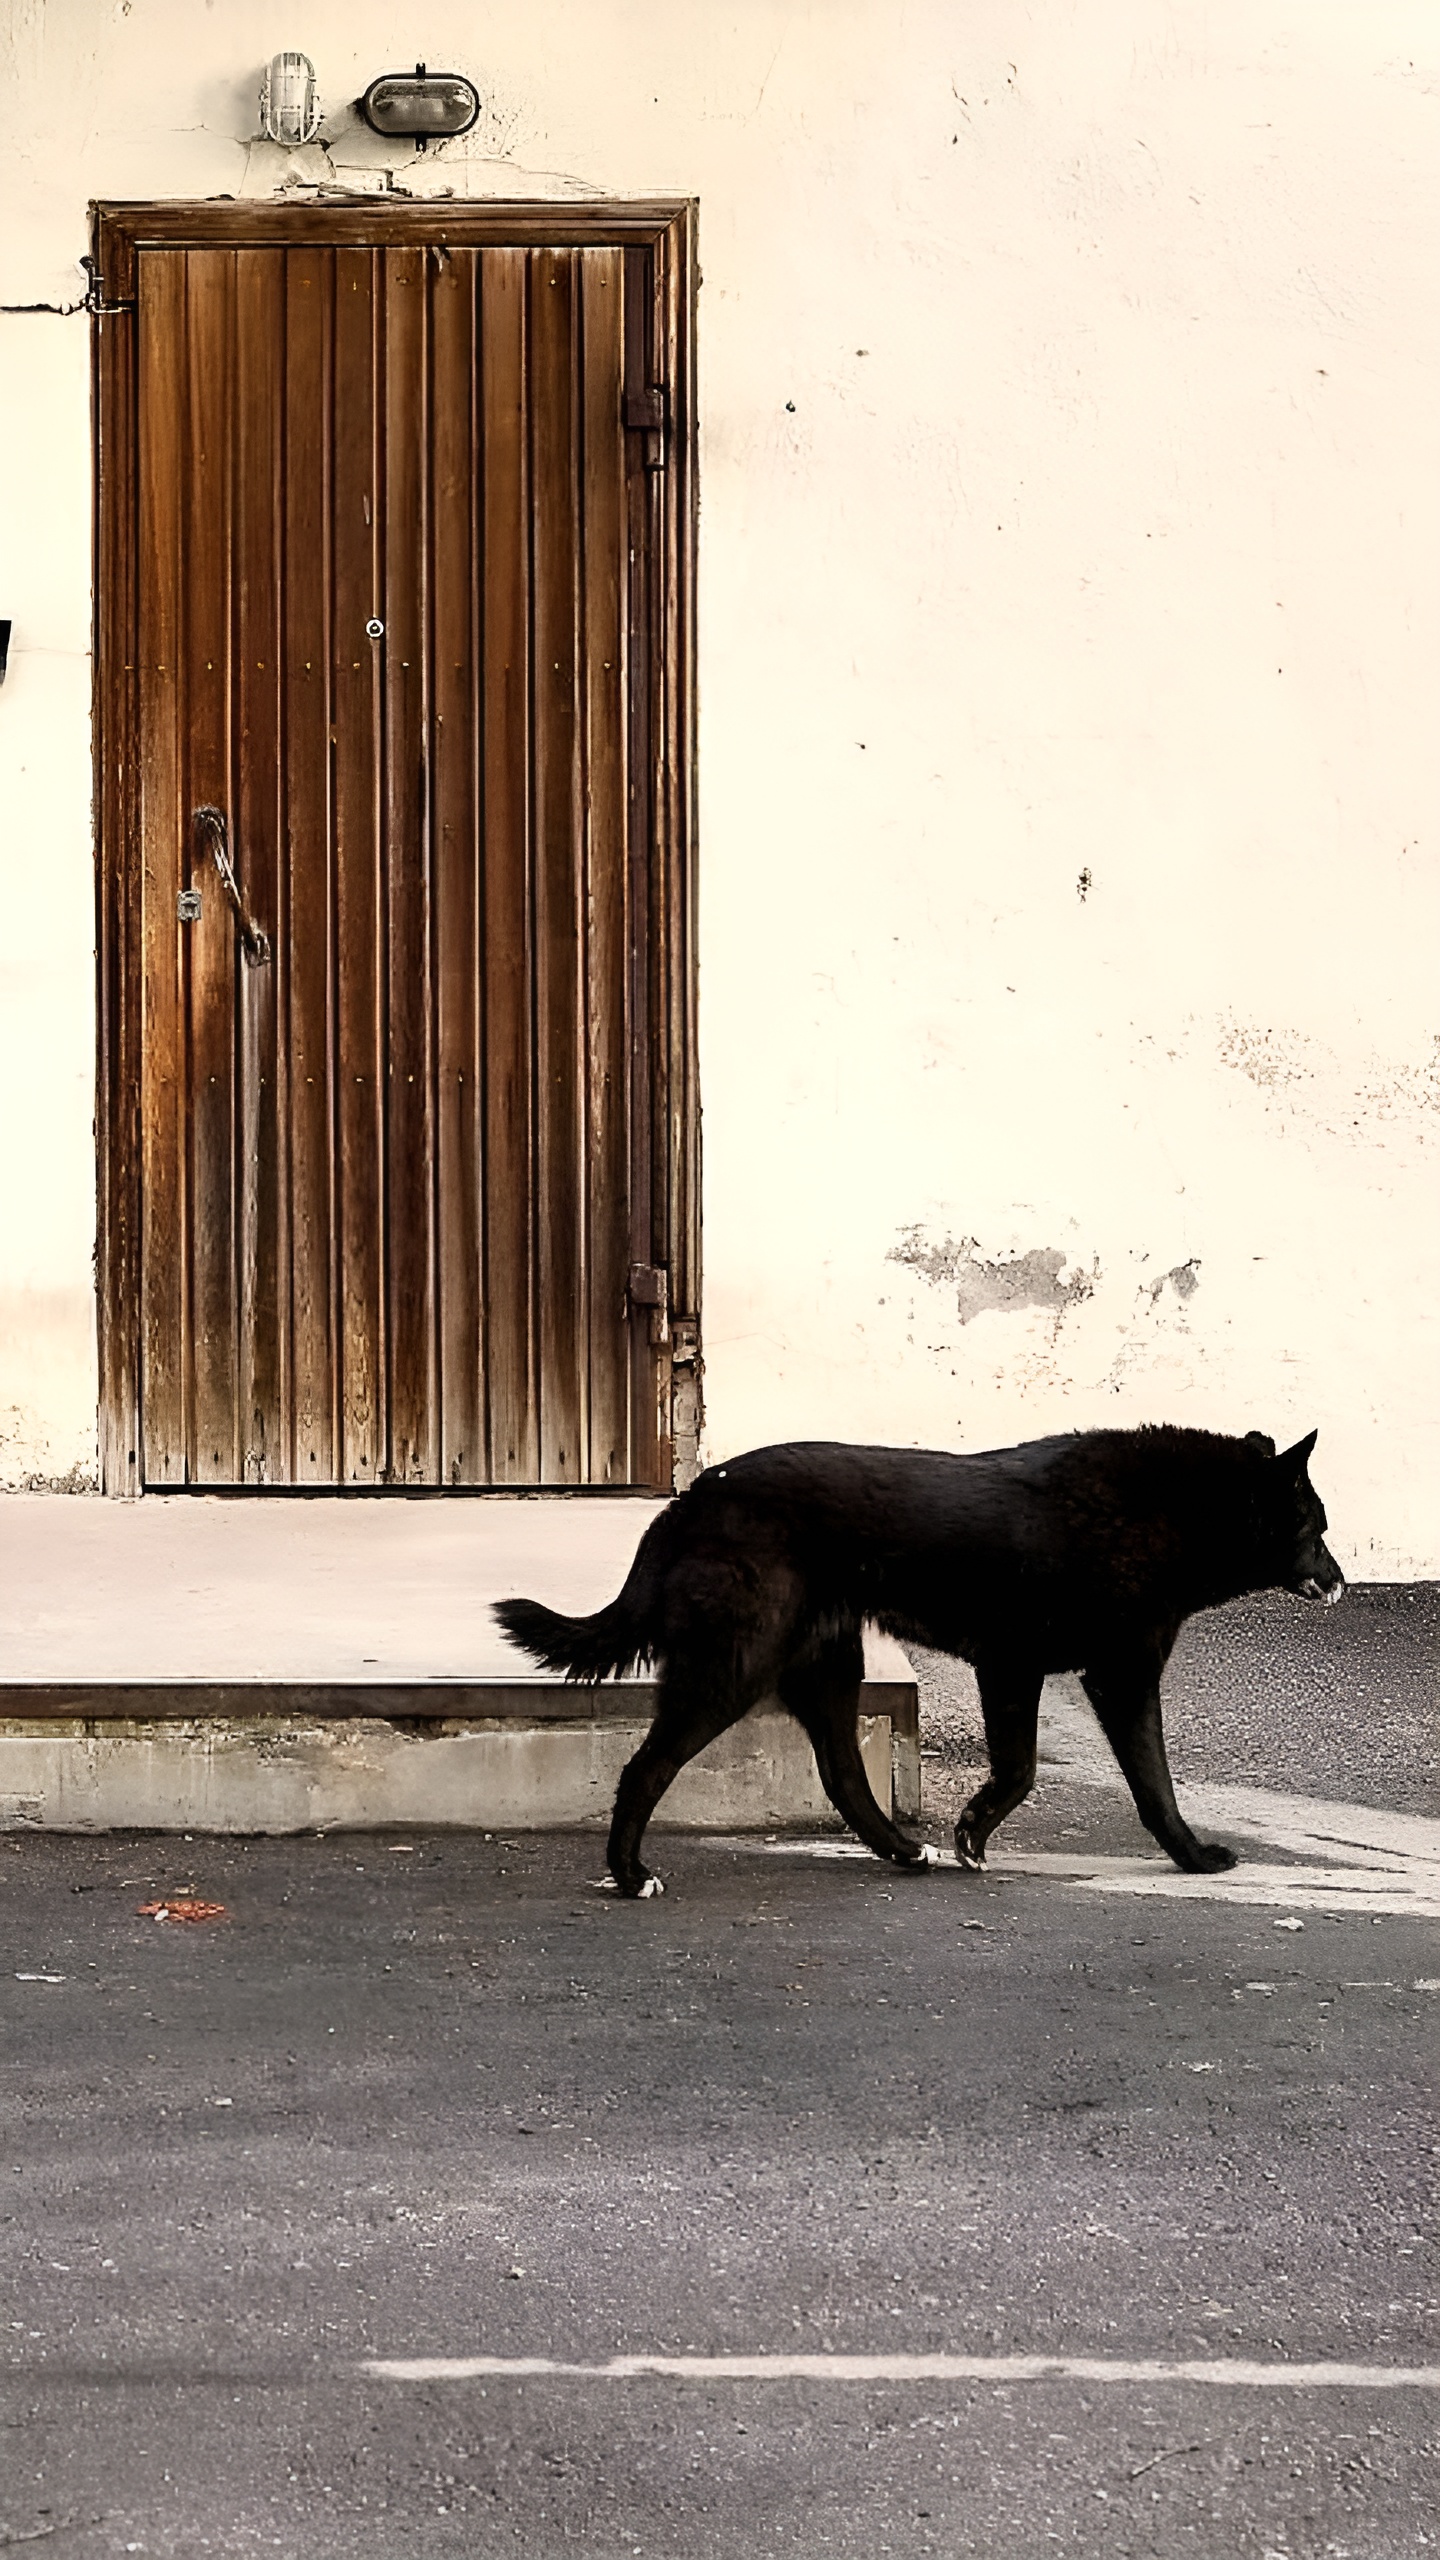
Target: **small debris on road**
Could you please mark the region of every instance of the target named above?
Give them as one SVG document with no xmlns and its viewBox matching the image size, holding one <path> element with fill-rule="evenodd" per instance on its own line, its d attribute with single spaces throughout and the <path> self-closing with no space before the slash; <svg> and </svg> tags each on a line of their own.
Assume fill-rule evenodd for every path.
<svg viewBox="0 0 1440 2560">
<path fill-rule="evenodd" d="M 1134 2481 L 1162 2462 L 1200 2451 L 1204 2448 L 1199 2442 L 1185 2446 L 1158 2451 L 1128 2473 L 1128 2479 Z"/>
<path fill-rule="evenodd" d="M 138 1916 L 150 1917 L 160 1922 L 167 1921 L 195 1924 L 229 1916 L 223 1903 L 188 1897 L 178 1897 L 138 1905 Z"/>
</svg>

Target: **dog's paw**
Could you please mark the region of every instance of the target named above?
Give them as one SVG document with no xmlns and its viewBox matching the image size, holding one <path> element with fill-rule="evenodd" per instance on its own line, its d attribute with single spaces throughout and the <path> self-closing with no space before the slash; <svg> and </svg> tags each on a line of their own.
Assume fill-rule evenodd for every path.
<svg viewBox="0 0 1440 2560">
<path fill-rule="evenodd" d="M 978 1846 L 969 1835 L 958 1829 L 955 1835 L 955 1846 L 956 1862 L 962 1869 L 974 1872 L 986 1872 L 986 1863 L 983 1846 Z"/>
<path fill-rule="evenodd" d="M 654 1898 L 664 1894 L 665 1888 L 662 1880 L 653 1874 L 646 1877 L 638 1889 L 637 1899 Z"/>
<path fill-rule="evenodd" d="M 609 1873 L 600 1878 L 592 1880 L 590 1889 L 617 1893 L 619 1889 L 615 1878 Z"/>
<path fill-rule="evenodd" d="M 1193 1871 L 1204 1873 L 1221 1873 L 1232 1869 L 1239 1863 L 1236 1851 L 1221 1843 L 1197 1843 L 1199 1853 Z"/>
<path fill-rule="evenodd" d="M 914 1853 L 904 1863 L 908 1870 L 917 1873 L 927 1872 L 941 1863 L 941 1852 L 929 1842 L 917 1844 Z"/>
</svg>

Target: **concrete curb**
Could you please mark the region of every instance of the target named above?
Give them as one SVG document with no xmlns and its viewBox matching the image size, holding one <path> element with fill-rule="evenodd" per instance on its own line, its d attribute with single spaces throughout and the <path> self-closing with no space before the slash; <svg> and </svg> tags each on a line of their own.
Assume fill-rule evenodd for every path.
<svg viewBox="0 0 1440 2560">
<path fill-rule="evenodd" d="M 563 1715 L 551 1696 L 540 1713 L 444 1713 L 432 1687 L 425 1716 L 357 1715 L 340 1709 L 271 1713 L 257 1702 L 243 1719 L 171 1697 L 160 1716 L 7 1716 L 0 1720 L 0 1831 L 150 1830 L 231 1834 L 426 1827 L 498 1830 L 607 1827 L 619 1772 L 649 1726 L 632 1683 L 627 1694 L 608 1696 L 600 1713 Z M 735 1831 L 835 1824 L 807 1739 L 791 1716 L 762 1704 L 681 1772 L 657 1816 L 656 1828 Z M 873 1792 L 886 1810 L 918 1806 L 918 1737 L 911 1684 L 909 1711 L 862 1715 L 861 1746 Z"/>
</svg>

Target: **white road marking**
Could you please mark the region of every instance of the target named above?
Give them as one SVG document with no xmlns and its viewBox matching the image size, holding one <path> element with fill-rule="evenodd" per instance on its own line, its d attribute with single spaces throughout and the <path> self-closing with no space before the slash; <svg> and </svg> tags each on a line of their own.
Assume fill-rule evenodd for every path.
<svg viewBox="0 0 1440 2560">
<path fill-rule="evenodd" d="M 1059 1879 L 1087 1891 L 1169 1899 L 1217 1901 L 1282 1909 L 1384 1916 L 1440 1917 L 1440 1861 L 1395 1862 L 1347 1853 L 1332 1865 L 1277 1865 L 1243 1858 L 1237 1868 L 1212 1875 L 1184 1875 L 1159 1853 L 1148 1856 L 1012 1851 L 992 1848 L 982 1874 L 996 1880 L 1025 1876 Z M 872 1853 L 860 1843 L 830 1838 L 764 1843 L 737 1837 L 725 1843 L 732 1850 L 818 1860 L 870 1859 Z M 955 1872 L 959 1863 L 945 1856 L 942 1867 Z"/>
<path fill-rule="evenodd" d="M 1440 2366 L 1395 2366 L 1328 2361 L 1304 2363 L 1234 2359 L 1187 2360 L 945 2354 L 832 2355 L 777 2353 L 753 2355 L 621 2355 L 601 2363 L 491 2356 L 364 2360 L 358 2369 L 372 2378 L 400 2382 L 466 2381 L 481 2378 L 559 2377 L 617 2382 L 651 2376 L 703 2381 L 802 2380 L 869 2383 L 973 2381 L 999 2383 L 1067 2380 L 1097 2385 L 1182 2383 L 1235 2388 L 1440 2389 Z"/>
<path fill-rule="evenodd" d="M 1274 1865 L 1246 1860 L 1221 1875 L 1184 1875 L 1160 1859 L 1025 1854 L 1003 1851 L 991 1854 L 990 1865 L 1000 1875 L 1028 1874 L 1065 1877 L 1084 1890 L 1190 1901 L 1207 1900 L 1339 1914 L 1357 1912 L 1370 1917 L 1403 1916 L 1440 1918 L 1440 1864 L 1395 1869 L 1387 1864 Z"/>
<path fill-rule="evenodd" d="M 1007 1847 L 1002 1831 L 982 1873 L 996 1879 L 1018 1876 L 1056 1878 L 1088 1892 L 1258 1906 L 1293 1913 L 1308 1909 L 1333 1916 L 1440 1918 L 1440 1820 L 1238 1784 L 1192 1784 L 1181 1779 L 1180 1809 L 1200 1830 L 1280 1849 L 1293 1864 L 1253 1859 L 1247 1848 L 1235 1869 L 1207 1875 L 1183 1875 L 1158 1849 L 1130 1855 L 1025 1852 Z M 1128 1788 L 1094 1718 L 1077 1677 L 1062 1674 L 1047 1680 L 1038 1720 L 1042 1783 L 1077 1786 L 1129 1800 Z M 827 1860 L 872 1859 L 872 1852 L 853 1837 L 714 1835 L 714 1844 L 737 1854 Z M 931 1851 L 926 1860 L 952 1870 L 961 1864 L 949 1850 Z M 1274 1925 L 1301 1927 L 1300 1920 L 1281 1920 Z"/>
</svg>

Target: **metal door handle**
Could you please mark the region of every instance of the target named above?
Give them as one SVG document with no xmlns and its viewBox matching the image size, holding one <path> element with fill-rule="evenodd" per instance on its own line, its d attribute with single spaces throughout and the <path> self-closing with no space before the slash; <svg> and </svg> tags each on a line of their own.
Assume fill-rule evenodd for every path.
<svg viewBox="0 0 1440 2560">
<path fill-rule="evenodd" d="M 196 809 L 192 818 L 197 853 L 202 860 L 207 842 L 223 887 L 233 909 L 245 959 L 253 967 L 265 966 L 271 958 L 271 942 L 249 912 L 229 857 L 227 821 L 222 811 L 208 804 Z"/>
</svg>

